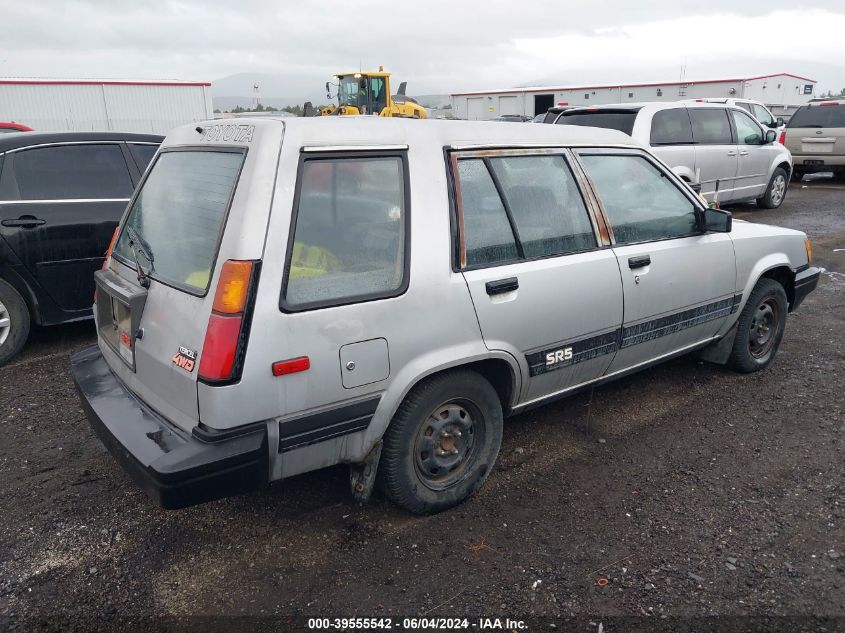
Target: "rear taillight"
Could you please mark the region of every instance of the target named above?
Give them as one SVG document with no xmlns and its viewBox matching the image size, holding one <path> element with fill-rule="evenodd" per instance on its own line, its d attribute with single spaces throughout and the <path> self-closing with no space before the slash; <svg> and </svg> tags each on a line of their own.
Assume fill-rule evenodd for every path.
<svg viewBox="0 0 845 633">
<path fill-rule="evenodd" d="M 105 270 L 107 266 L 118 237 L 120 225 L 116 226 L 109 244 L 107 249 L 105 253 L 105 257 L 103 262 L 101 266 L 101 270 Z M 97 295 L 96 287 L 95 288 L 93 299 L 96 304 Z"/>
<path fill-rule="evenodd" d="M 257 274 L 257 262 L 245 261 L 227 260 L 222 267 L 218 281 L 201 355 L 198 373 L 199 379 L 209 383 L 225 383 L 239 379 L 243 358 L 245 353 L 252 305 L 252 292 Z"/>
<path fill-rule="evenodd" d="M 109 259 L 116 244 L 119 232 L 120 225 L 116 226 L 109 244 L 107 249 L 105 253 L 105 258 L 101 267 L 101 269 L 105 269 L 108 263 Z"/>
<path fill-rule="evenodd" d="M 781 133 L 779 139 L 779 143 L 783 145 L 785 145 L 786 137 L 786 133 L 785 128 Z"/>
</svg>

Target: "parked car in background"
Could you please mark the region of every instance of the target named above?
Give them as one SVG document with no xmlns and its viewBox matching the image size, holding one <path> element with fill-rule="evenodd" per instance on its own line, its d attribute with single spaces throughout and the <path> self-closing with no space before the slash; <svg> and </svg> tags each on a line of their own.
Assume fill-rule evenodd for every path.
<svg viewBox="0 0 845 633">
<path fill-rule="evenodd" d="M 556 124 L 602 127 L 623 131 L 648 148 L 671 167 L 673 171 L 711 201 L 715 199 L 717 189 L 720 204 L 754 200 L 763 208 L 776 208 L 784 201 L 792 168 L 792 160 L 788 150 L 775 141 L 775 130 L 765 130 L 757 120 L 741 108 L 719 104 L 674 102 L 595 106 L 570 109 L 562 113 L 556 120 Z"/>
<path fill-rule="evenodd" d="M 41 325 L 51 325 L 90 317 L 94 286 L 93 273 L 101 267 L 110 240 L 135 186 L 162 140 L 162 136 L 112 133 L 30 133 L 0 135 L 0 366 L 22 349 L 28 335 L 31 322 Z"/>
<path fill-rule="evenodd" d="M 538 122 L 546 123 L 550 124 L 555 122 L 562 112 L 579 107 L 580 106 L 557 105 L 550 108 L 546 112 L 541 115 L 537 115 L 534 120 Z"/>
<path fill-rule="evenodd" d="M 165 507 L 175 508 L 261 488 L 274 481 L 338 463 L 350 464 L 353 494 L 365 500 L 377 479 L 390 500 L 415 513 L 432 513 L 456 505 L 477 491 L 495 464 L 502 438 L 504 417 L 693 350 L 744 373 L 763 369 L 776 357 L 787 317 L 816 285 L 820 272 L 811 266 L 809 245 L 803 232 L 732 220 L 729 211 L 710 209 L 660 161 L 625 134 L 595 128 L 373 118 L 331 117 L 206 122 L 177 128 L 167 138 L 129 206 L 105 266 L 96 273 L 96 344 L 71 356 L 72 372 L 93 429 L 124 467 Z M 351 178 L 322 177 L 342 170 Z"/>
<path fill-rule="evenodd" d="M 779 139 L 785 125 L 784 121 L 782 117 L 775 117 L 769 109 L 761 102 L 747 99 L 729 98 L 706 98 L 691 100 L 695 102 L 719 103 L 742 108 L 748 112 L 765 128 L 776 130 L 777 138 Z"/>
<path fill-rule="evenodd" d="M 29 132 L 33 129 L 28 126 L 13 122 L 0 122 L 0 134 L 7 133 Z"/>
<path fill-rule="evenodd" d="M 782 142 L 792 152 L 794 166 L 793 171 L 795 178 L 800 180 L 804 174 L 818 172 L 833 172 L 836 177 L 845 177 L 845 100 L 828 100 L 809 104 L 801 107 L 793 114 L 782 136 Z"/>
<path fill-rule="evenodd" d="M 526 115 L 506 114 L 495 118 L 491 121 L 504 122 L 530 122 L 532 119 L 532 117 Z"/>
</svg>

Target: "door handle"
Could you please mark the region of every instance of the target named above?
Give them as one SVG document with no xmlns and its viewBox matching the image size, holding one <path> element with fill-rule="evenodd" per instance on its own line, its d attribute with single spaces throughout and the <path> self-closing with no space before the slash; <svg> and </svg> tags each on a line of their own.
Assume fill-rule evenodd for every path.
<svg viewBox="0 0 845 633">
<path fill-rule="evenodd" d="M 740 154 L 740 156 L 746 156 L 750 153 L 746 151 L 741 151 Z"/>
<path fill-rule="evenodd" d="M 501 294 L 512 291 L 517 290 L 519 286 L 518 279 L 519 278 L 513 277 L 487 282 L 485 286 L 487 294 L 491 296 Z"/>
<path fill-rule="evenodd" d="M 630 257 L 628 260 L 628 264 L 630 269 L 634 269 L 641 268 L 647 266 L 651 264 L 651 260 L 650 255 L 643 255 L 641 256 Z"/>
<path fill-rule="evenodd" d="M 734 151 L 730 151 L 726 153 L 728 154 L 726 155 L 731 156 L 736 156 L 736 152 Z"/>
<path fill-rule="evenodd" d="M 26 215 L 20 217 L 17 219 L 6 219 L 1 222 L 2 226 L 9 227 L 33 228 L 45 224 L 45 220 L 37 218 L 33 216 Z"/>
</svg>

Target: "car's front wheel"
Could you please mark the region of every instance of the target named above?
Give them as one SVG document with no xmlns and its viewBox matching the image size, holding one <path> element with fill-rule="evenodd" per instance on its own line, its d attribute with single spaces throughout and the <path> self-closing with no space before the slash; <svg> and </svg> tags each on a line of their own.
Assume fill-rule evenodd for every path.
<svg viewBox="0 0 845 633">
<path fill-rule="evenodd" d="M 788 306 L 786 293 L 782 285 L 773 279 L 761 278 L 755 286 L 738 320 L 734 342 L 728 365 L 737 371 L 744 373 L 751 373 L 764 368 L 770 364 L 776 355 L 785 330 L 787 310 Z"/>
<path fill-rule="evenodd" d="M 497 393 L 488 381 L 477 373 L 469 370 L 455 370 L 434 376 L 415 386 L 400 406 L 384 436 L 378 479 L 385 494 L 393 502 L 414 513 L 427 514 L 438 512 L 461 503 L 479 489 L 490 472 L 497 457 L 502 440 L 503 418 L 502 406 Z"/>
<path fill-rule="evenodd" d="M 764 195 L 756 200 L 758 206 L 764 208 L 771 209 L 778 208 L 783 202 L 785 198 L 787 190 L 789 176 L 784 169 L 779 167 L 774 172 Z"/>
<path fill-rule="evenodd" d="M 27 339 L 30 328 L 30 314 L 25 302 L 18 292 L 7 282 L 0 280 L 0 367 L 7 362 L 21 350 Z"/>
</svg>

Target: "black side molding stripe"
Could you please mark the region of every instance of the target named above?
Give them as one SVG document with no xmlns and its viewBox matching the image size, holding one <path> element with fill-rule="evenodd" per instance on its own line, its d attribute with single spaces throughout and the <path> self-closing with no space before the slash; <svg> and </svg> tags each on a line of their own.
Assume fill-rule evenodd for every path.
<svg viewBox="0 0 845 633">
<path fill-rule="evenodd" d="M 564 343 L 532 353 L 526 354 L 526 360 L 529 366 L 529 373 L 531 377 L 593 359 L 599 356 L 615 352 L 618 348 L 619 330 L 609 332 L 570 343 Z M 569 349 L 572 357 L 547 364 L 547 355 Z"/>
<path fill-rule="evenodd" d="M 378 406 L 381 396 L 377 396 L 372 398 L 334 409 L 302 417 L 279 422 L 279 453 L 284 452 L 297 448 L 366 429 Z"/>
<path fill-rule="evenodd" d="M 596 358 L 601 355 L 614 353 L 619 349 L 628 347 L 649 341 L 706 323 L 735 313 L 741 304 L 742 294 L 738 293 L 731 297 L 647 321 L 576 341 L 558 344 L 542 350 L 525 354 L 530 376 L 535 376 Z M 551 354 L 555 354 L 556 360 L 550 363 L 546 357 Z"/>
<path fill-rule="evenodd" d="M 624 348 L 671 334 L 732 314 L 736 299 L 732 297 L 648 321 L 636 325 L 623 328 L 621 348 Z"/>
</svg>

